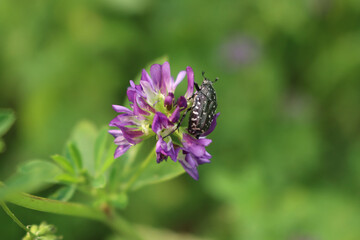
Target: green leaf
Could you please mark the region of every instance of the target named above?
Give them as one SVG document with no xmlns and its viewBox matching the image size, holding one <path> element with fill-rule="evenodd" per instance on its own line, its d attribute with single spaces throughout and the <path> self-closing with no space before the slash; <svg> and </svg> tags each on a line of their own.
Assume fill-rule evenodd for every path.
<svg viewBox="0 0 360 240">
<path fill-rule="evenodd" d="M 76 177 L 67 173 L 63 173 L 65 174 L 61 174 L 56 177 L 56 179 L 57 181 L 69 184 L 77 183 L 81 183 L 85 181 L 84 179 Z"/>
<path fill-rule="evenodd" d="M 0 137 L 6 133 L 14 122 L 15 120 L 15 116 L 13 111 L 8 109 L 0 109 Z M 0 139 L 0 153 L 5 149 L 5 145 L 4 141 Z"/>
<path fill-rule="evenodd" d="M 110 189 L 115 190 L 121 185 L 123 187 L 128 185 L 131 178 L 139 168 L 143 156 L 138 156 L 141 148 L 143 150 L 145 149 L 143 148 L 144 142 L 142 142 L 132 147 L 123 155 L 115 161 L 114 156 L 114 152 L 116 148 L 116 145 L 111 146 L 109 150 L 107 160 L 103 166 L 104 167 L 113 165 L 112 166 L 109 176 L 109 185 Z M 149 149 L 147 148 L 145 150 L 146 151 Z M 150 149 L 151 152 L 151 146 Z"/>
<path fill-rule="evenodd" d="M 82 164 L 82 160 L 80 152 L 75 142 L 70 141 L 67 145 L 67 152 L 69 156 L 75 164 L 76 169 L 77 169 L 81 170 L 83 166 Z"/>
<path fill-rule="evenodd" d="M 124 193 L 120 193 L 118 194 L 114 194 L 109 197 L 109 201 L 111 204 L 113 206 L 119 209 L 123 209 L 127 206 L 128 202 L 128 198 L 126 194 Z"/>
<path fill-rule="evenodd" d="M 154 153 L 154 156 L 152 160 L 145 169 L 140 176 L 136 179 L 132 185 L 131 190 L 137 190 L 142 187 L 147 185 L 154 184 L 170 180 L 184 173 L 185 171 L 184 169 L 179 162 L 174 162 L 171 160 L 166 161 L 168 162 L 163 162 L 159 164 L 156 161 L 156 157 Z"/>
<path fill-rule="evenodd" d="M 5 146 L 4 142 L 0 139 L 0 153 L 4 150 Z"/>
<path fill-rule="evenodd" d="M 106 184 L 106 179 L 105 175 L 101 175 L 97 177 L 98 178 L 93 179 L 92 183 L 92 187 L 97 188 L 104 188 Z"/>
<path fill-rule="evenodd" d="M 109 148 L 107 152 L 107 155 L 103 165 L 102 166 L 100 171 L 100 175 L 103 174 L 112 166 L 116 159 L 114 157 L 114 153 L 116 149 L 117 146 L 114 144 L 112 144 Z"/>
<path fill-rule="evenodd" d="M 54 164 L 50 162 L 42 160 L 33 160 L 28 162 L 27 162 L 19 167 L 17 173 L 5 182 L 5 186 L 0 189 L 0 200 L 11 194 L 22 191 L 33 191 L 37 190 L 41 188 L 47 184 L 57 182 L 56 178 L 62 172 L 61 169 Z"/>
<path fill-rule="evenodd" d="M 90 174 L 94 176 L 95 174 L 95 163 L 94 148 L 96 137 L 97 139 L 98 132 L 95 126 L 91 123 L 87 121 L 82 121 L 76 125 L 74 129 L 71 137 L 71 141 L 75 143 L 82 157 L 83 168 L 87 170 Z"/>
<path fill-rule="evenodd" d="M 103 1 L 98 1 L 102 4 L 113 11 L 117 11 L 121 14 L 141 14 L 146 10 L 150 3 L 150 1 L 148 0 L 105 0 Z"/>
<path fill-rule="evenodd" d="M 115 185 L 120 186 L 123 191 L 136 190 L 144 186 L 169 180 L 178 176 L 185 172 L 185 171 L 179 162 L 174 162 L 171 160 L 158 164 L 156 160 L 155 147 L 155 142 L 153 139 L 149 139 L 133 147 L 121 158 L 117 160 L 114 168 L 109 177 L 109 181 L 111 188 Z"/>
<path fill-rule="evenodd" d="M 19 167 L 17 172 L 23 175 L 28 175 L 38 179 L 43 182 L 48 182 L 52 183 L 57 182 L 56 180 L 56 176 L 62 173 L 61 169 L 59 168 L 54 164 L 48 161 L 42 160 L 34 160 L 27 162 Z"/>
<path fill-rule="evenodd" d="M 95 155 L 95 168 L 97 173 L 100 170 L 101 164 L 103 160 L 106 156 L 106 150 L 109 145 L 110 141 L 110 135 L 108 132 L 108 127 L 106 126 L 101 129 L 95 141 L 94 153 Z"/>
<path fill-rule="evenodd" d="M 14 122 L 15 120 L 15 116 L 13 111 L 8 109 L 0 109 L 0 137 L 6 133 Z"/>
<path fill-rule="evenodd" d="M 50 200 L 51 199 L 62 201 L 69 201 L 75 193 L 76 187 L 75 185 L 72 185 L 68 186 L 64 186 L 58 189 L 56 192 L 49 196 Z"/>
<path fill-rule="evenodd" d="M 51 157 L 61 168 L 67 172 L 72 173 L 70 174 L 74 174 L 75 172 L 73 167 L 71 163 L 71 161 L 70 161 L 66 158 L 60 155 L 55 155 L 51 156 Z"/>
</svg>

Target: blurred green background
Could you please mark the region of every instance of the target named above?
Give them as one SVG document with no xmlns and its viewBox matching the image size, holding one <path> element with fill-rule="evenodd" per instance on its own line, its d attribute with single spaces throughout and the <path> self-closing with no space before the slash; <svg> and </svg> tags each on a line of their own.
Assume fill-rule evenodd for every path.
<svg viewBox="0 0 360 240">
<path fill-rule="evenodd" d="M 122 104 L 129 81 L 150 61 L 165 54 L 169 56 L 173 75 L 187 66 L 193 66 L 196 82 L 201 83 L 201 71 L 205 70 L 208 78 L 221 78 L 216 84 L 220 114 L 217 130 L 210 136 L 214 141 L 207 150 L 213 155 L 212 163 L 199 167 L 200 181 L 196 182 L 186 175 L 165 183 L 147 187 L 130 195 L 130 205 L 121 213 L 135 223 L 182 233 L 186 233 L 206 239 L 269 240 L 355 240 L 360 239 L 360 93 L 360 0 L 280 0 L 166 1 L 134 0 L 74 0 L 62 1 L 46 0 L 22 1 L 0 0 L 0 107 L 15 109 L 17 121 L 5 138 L 7 149 L 0 156 L 0 180 L 12 175 L 19 163 L 34 157 L 48 158 L 52 154 L 60 152 L 74 125 L 80 120 L 89 119 L 99 126 L 106 125 L 115 115 L 110 104 Z M 27 224 L 39 223 L 43 220 L 55 224 L 65 239 L 106 239 L 111 231 L 101 224 L 88 220 L 35 212 L 10 205 L 17 216 Z M 25 233 L 0 210 L 0 239 L 20 239 Z"/>
</svg>

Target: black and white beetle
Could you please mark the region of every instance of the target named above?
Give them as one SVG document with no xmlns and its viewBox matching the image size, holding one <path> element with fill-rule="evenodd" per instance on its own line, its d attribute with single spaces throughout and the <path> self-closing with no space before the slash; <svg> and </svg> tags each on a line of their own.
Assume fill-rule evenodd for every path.
<svg viewBox="0 0 360 240">
<path fill-rule="evenodd" d="M 214 82 L 210 80 L 205 77 L 205 72 L 202 71 L 203 81 L 200 87 L 195 81 L 194 85 L 197 91 L 193 95 L 190 99 L 192 98 L 194 99 L 192 107 L 188 108 L 180 120 L 175 130 L 174 130 L 169 134 L 166 137 L 168 136 L 179 128 L 181 123 L 185 117 L 190 110 L 190 114 L 188 126 L 188 132 L 195 137 L 199 138 L 201 134 L 205 133 L 210 127 L 214 117 L 216 111 L 217 105 L 216 91 L 213 87 L 213 83 L 219 79 L 217 77 Z"/>
</svg>

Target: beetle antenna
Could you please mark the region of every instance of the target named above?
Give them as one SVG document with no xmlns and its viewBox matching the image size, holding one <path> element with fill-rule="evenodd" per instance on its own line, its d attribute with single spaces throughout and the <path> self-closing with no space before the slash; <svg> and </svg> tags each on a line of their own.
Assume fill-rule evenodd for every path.
<svg viewBox="0 0 360 240">
<path fill-rule="evenodd" d="M 205 71 L 202 71 L 202 75 L 204 79 L 208 79 L 205 77 Z"/>
<path fill-rule="evenodd" d="M 214 83 L 218 81 L 219 79 L 217 76 L 213 82 Z"/>
</svg>

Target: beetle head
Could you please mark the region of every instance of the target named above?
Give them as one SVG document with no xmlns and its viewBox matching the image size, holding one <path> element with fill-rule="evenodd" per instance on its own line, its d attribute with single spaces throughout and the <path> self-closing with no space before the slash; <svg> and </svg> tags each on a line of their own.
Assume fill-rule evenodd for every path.
<svg viewBox="0 0 360 240">
<path fill-rule="evenodd" d="M 203 83 L 201 84 L 212 84 L 218 81 L 220 79 L 218 77 L 214 78 L 216 79 L 214 80 L 213 81 L 206 78 L 205 76 L 205 72 L 203 71 L 202 70 L 202 75 L 204 79 L 203 78 Z"/>
</svg>

